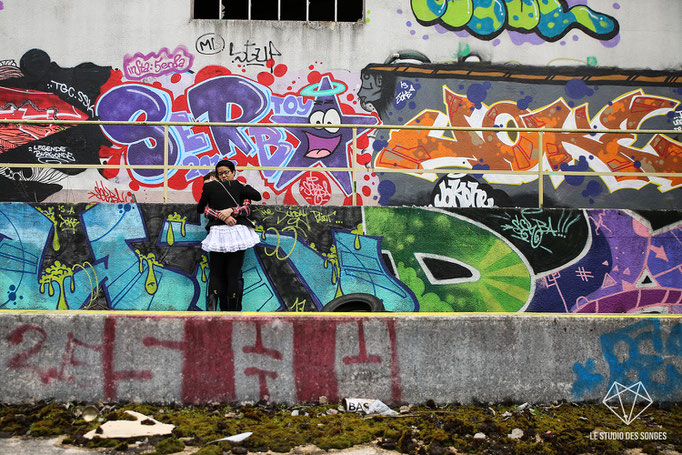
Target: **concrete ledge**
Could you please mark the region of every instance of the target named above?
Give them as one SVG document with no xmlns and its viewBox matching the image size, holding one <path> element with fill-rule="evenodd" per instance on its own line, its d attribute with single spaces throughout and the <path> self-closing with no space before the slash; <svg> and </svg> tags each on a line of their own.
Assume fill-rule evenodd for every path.
<svg viewBox="0 0 682 455">
<path fill-rule="evenodd" d="M 263 399 L 285 403 L 316 401 L 321 395 L 335 401 L 348 397 L 378 398 L 387 403 L 417 403 L 432 399 L 439 403 L 499 402 L 509 399 L 519 402 L 576 401 L 601 400 L 615 381 L 628 386 L 640 380 L 655 402 L 682 402 L 682 325 L 679 317 L 623 317 L 486 314 L 434 315 L 392 314 L 370 315 L 287 314 L 155 313 L 56 311 L 0 311 L 0 362 L 3 366 L 0 395 L 5 403 L 39 400 L 85 400 L 194 403 L 255 401 Z"/>
</svg>

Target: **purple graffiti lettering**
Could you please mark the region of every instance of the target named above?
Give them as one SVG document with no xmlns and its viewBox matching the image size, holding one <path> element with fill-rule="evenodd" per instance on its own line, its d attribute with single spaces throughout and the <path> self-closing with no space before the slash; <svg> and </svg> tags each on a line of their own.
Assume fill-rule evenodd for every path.
<svg viewBox="0 0 682 455">
<path fill-rule="evenodd" d="M 237 122 L 241 123 L 256 122 L 263 118 L 269 109 L 270 105 L 270 92 L 267 88 L 243 78 L 236 76 L 221 76 L 201 82 L 187 91 L 187 98 L 190 110 L 195 119 L 202 121 L 217 122 Z M 253 155 L 256 151 L 242 128 L 226 127 L 210 127 L 216 145 L 222 155 L 230 157 L 236 154 L 235 146 L 247 155 Z"/>
<path fill-rule="evenodd" d="M 182 146 L 183 154 L 190 154 L 195 155 L 210 150 L 211 146 L 210 139 L 206 133 L 201 133 L 195 134 L 189 126 L 179 126 L 171 128 L 171 132 L 177 135 L 179 140 L 178 141 Z M 173 112 L 171 116 L 171 121 L 176 122 L 188 122 L 192 121 L 187 112 L 181 111 L 177 112 Z"/>
<path fill-rule="evenodd" d="M 259 159 L 261 166 L 284 167 L 291 159 L 295 150 L 290 141 L 287 140 L 287 136 L 285 130 L 267 127 L 250 127 L 248 133 L 255 144 L 259 154 Z M 262 171 L 263 176 L 269 181 L 271 181 L 282 172 L 280 171 Z"/>
<path fill-rule="evenodd" d="M 106 121 L 169 121 L 171 109 L 171 100 L 169 95 L 163 90 L 139 84 L 125 84 L 114 88 L 102 96 L 97 104 L 96 112 L 100 119 Z M 162 165 L 164 161 L 164 130 L 162 126 L 101 125 L 104 134 L 114 142 L 129 145 L 124 159 L 129 164 L 154 165 Z M 157 183 L 163 174 L 163 170 L 157 169 L 140 169 L 131 171 L 144 183 Z M 169 134 L 168 163 L 175 163 L 178 159 L 180 150 L 174 136 Z"/>
</svg>

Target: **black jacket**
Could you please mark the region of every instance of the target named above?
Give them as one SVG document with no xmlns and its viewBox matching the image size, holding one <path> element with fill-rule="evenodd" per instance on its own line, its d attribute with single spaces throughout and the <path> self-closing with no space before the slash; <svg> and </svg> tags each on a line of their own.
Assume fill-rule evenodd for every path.
<svg viewBox="0 0 682 455">
<path fill-rule="evenodd" d="M 261 201 L 261 194 L 249 185 L 244 185 L 236 180 L 223 182 L 219 181 L 212 181 L 204 184 L 201 197 L 197 205 L 197 213 L 202 214 L 207 205 L 212 209 L 219 211 L 228 208 L 235 208 L 242 205 L 245 199 L 249 199 L 252 201 Z M 245 214 L 235 216 L 238 224 L 253 227 L 252 223 L 248 219 Z M 222 220 L 212 217 L 207 217 L 210 219 L 205 229 L 209 230 L 211 226 L 225 224 Z"/>
</svg>

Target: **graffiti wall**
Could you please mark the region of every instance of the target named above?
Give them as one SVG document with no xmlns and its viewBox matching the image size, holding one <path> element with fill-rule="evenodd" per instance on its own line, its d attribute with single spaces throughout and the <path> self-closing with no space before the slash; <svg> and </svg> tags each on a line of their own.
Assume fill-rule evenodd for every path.
<svg viewBox="0 0 682 455">
<path fill-rule="evenodd" d="M 437 130 L 380 130 L 372 143 L 374 169 L 455 169 L 448 173 L 429 172 L 409 175 L 379 172 L 381 184 L 392 191 L 384 196 L 390 205 L 403 204 L 432 205 L 436 207 L 538 206 L 538 175 L 495 174 L 488 171 L 517 171 L 537 173 L 541 163 L 545 175 L 554 171 L 629 172 L 633 175 L 604 176 L 545 176 L 543 180 L 543 204 L 551 207 L 680 208 L 682 179 L 664 173 L 679 174 L 682 169 L 682 136 L 675 129 L 674 121 L 682 110 L 682 72 L 643 72 L 594 69 L 510 67 L 459 64 L 453 65 L 369 65 L 363 71 L 363 85 L 358 94 L 362 102 L 375 108 L 384 124 L 435 127 L 540 128 L 638 130 L 667 130 L 669 134 L 543 133 L 541 144 L 538 132 L 477 132 Z M 457 168 L 483 171 L 479 174 L 457 174 Z M 659 174 L 646 177 L 643 172 Z"/>
<path fill-rule="evenodd" d="M 207 166 L 203 169 L 170 169 L 167 176 L 172 201 L 198 201 L 203 182 L 202 176 L 222 158 L 232 159 L 240 166 L 255 166 L 264 170 L 244 174 L 251 184 L 262 190 L 266 202 L 311 205 L 342 205 L 351 203 L 354 190 L 353 174 L 350 170 L 318 171 L 327 168 L 350 168 L 353 162 L 352 144 L 361 152 L 368 148 L 370 127 L 379 122 L 377 116 L 360 108 L 355 93 L 349 90 L 347 82 L 311 69 L 304 78 L 288 75 L 286 65 L 278 65 L 253 80 L 222 66 L 207 66 L 194 74 L 187 71 L 193 60 L 185 48 L 179 48 L 171 53 L 166 48 L 158 54 L 144 55 L 138 54 L 126 59 L 123 71 L 86 64 L 66 69 L 61 68 L 42 50 L 35 49 L 25 52 L 18 65 L 6 65 L 4 76 L 0 82 L 0 119 L 133 121 L 253 123 L 250 127 L 173 126 L 169 128 L 168 143 L 164 143 L 164 127 L 111 125 L 95 126 L 2 124 L 1 157 L 3 162 L 29 164 L 97 164 L 128 165 L 131 169 L 110 169 L 86 172 L 82 169 L 16 168 L 5 167 L 0 175 L 0 186 L 8 201 L 104 201 L 108 202 L 163 201 L 164 170 L 133 167 L 164 164 L 164 149 L 168 150 L 168 165 L 173 166 Z M 357 197 L 356 202 L 379 200 L 368 188 L 378 183 L 374 177 L 357 188 L 365 194 Z M 307 128 L 256 126 L 260 123 L 307 123 L 321 126 Z M 288 86 L 282 92 L 269 88 L 275 81 L 286 77 Z M 351 128 L 323 127 L 329 125 L 350 124 L 359 125 L 354 134 Z"/>
<path fill-rule="evenodd" d="M 682 73 L 563 68 L 505 67 L 462 63 L 454 65 L 369 65 L 361 72 L 362 84 L 352 91 L 352 78 L 311 70 L 304 78 L 292 79 L 284 90 L 277 88 L 287 79 L 288 69 L 282 64 L 254 80 L 221 66 L 206 66 L 196 73 L 161 64 L 157 73 L 143 73 L 145 58 L 191 65 L 190 52 L 182 48 L 148 56 L 132 56 L 122 71 L 86 63 L 66 70 L 50 60 L 49 54 L 35 48 L 25 53 L 17 66 L 5 65 L 0 87 L 1 119 L 208 122 L 254 124 L 246 127 L 170 126 L 167 140 L 162 126 L 1 124 L 0 155 L 4 162 L 42 165 L 123 164 L 132 168 L 96 170 L 40 167 L 2 168 L 0 186 L 7 201 L 163 202 L 165 170 L 142 167 L 164 164 L 164 150 L 168 150 L 168 185 L 171 203 L 197 201 L 205 172 L 223 157 L 249 169 L 241 178 L 263 191 L 266 204 L 317 205 L 432 205 L 436 207 L 535 207 L 542 203 L 547 207 L 632 208 L 680 208 L 682 179 L 671 174 L 681 173 L 682 142 L 676 128 L 681 113 Z M 434 127 L 482 127 L 665 130 L 667 134 L 544 133 L 541 141 L 538 132 L 455 132 L 443 130 L 375 129 L 377 124 Z M 554 171 L 629 172 L 633 175 L 544 176 L 541 189 L 538 175 L 540 164 L 545 175 Z M 258 123 L 311 123 L 316 127 L 262 126 Z M 457 174 L 457 170 L 482 170 L 481 174 Z M 523 175 L 496 174 L 492 171 L 531 173 Z M 337 127 L 344 124 L 359 125 L 355 130 Z M 426 168 L 433 172 L 410 173 Z M 343 170 L 356 165 L 359 171 Z"/>
<path fill-rule="evenodd" d="M 258 206 L 253 215 L 262 243 L 247 252 L 243 273 L 243 311 L 329 311 L 350 298 L 378 301 L 388 312 L 471 312 L 682 313 L 682 214 L 676 212 L 550 209 L 449 210 L 434 208 Z M 198 246 L 206 234 L 203 219 L 198 218 L 193 205 L 119 203 L 47 204 L 5 203 L 0 206 L 0 292 L 2 309 L 204 310 L 207 282 L 210 272 L 206 255 Z"/>
<path fill-rule="evenodd" d="M 209 267 L 198 246 L 206 231 L 194 212 L 205 174 L 222 158 L 232 159 L 240 169 L 238 179 L 255 187 L 264 195 L 255 213 L 262 243 L 248 253 L 244 270 L 244 308 L 250 311 L 323 311 L 356 294 L 371 296 L 373 304 L 395 312 L 440 311 L 677 312 L 680 304 L 679 212 L 682 208 L 682 59 L 673 52 L 651 52 L 663 43 L 679 43 L 682 3 L 676 0 L 652 0 L 645 6 L 607 0 L 434 0 L 366 1 L 363 19 L 357 23 L 251 22 L 195 19 L 184 0 L 170 0 L 162 11 L 146 1 L 124 8 L 98 9 L 83 0 L 59 6 L 29 0 L 0 3 L 0 27 L 11 40 L 0 59 L 0 264 L 3 308 L 203 310 Z M 628 130 L 617 135 L 598 132 L 453 131 L 449 127 Z M 175 122 L 173 126 L 96 124 L 90 121 Z M 38 37 L 26 24 L 28 16 L 45 34 Z M 149 20 L 166 25 L 149 36 Z M 591 175 L 561 175 L 556 172 L 583 172 Z"/>
</svg>

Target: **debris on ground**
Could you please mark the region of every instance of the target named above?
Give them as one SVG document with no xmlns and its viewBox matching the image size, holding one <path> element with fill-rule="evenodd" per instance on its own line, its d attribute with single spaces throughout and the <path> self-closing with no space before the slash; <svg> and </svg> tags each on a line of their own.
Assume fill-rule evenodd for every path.
<svg viewBox="0 0 682 455">
<path fill-rule="evenodd" d="M 241 433 L 237 435 L 230 436 L 213 441 L 209 442 L 209 444 L 222 441 L 236 442 L 240 442 L 246 439 L 252 435 L 254 433 L 250 432 L 244 432 L 246 433 Z"/>
<path fill-rule="evenodd" d="M 383 453 L 390 451 L 414 455 L 489 454 L 607 454 L 638 453 L 675 455 L 682 451 L 682 405 L 653 404 L 627 425 L 604 404 L 538 403 L 528 404 L 522 408 L 517 404 L 439 405 L 432 401 L 395 407 L 401 411 L 391 416 L 339 411 L 339 404 L 329 400 L 324 404 L 314 403 L 289 406 L 264 402 L 225 405 L 183 406 L 177 405 L 159 406 L 131 403 L 97 403 L 98 416 L 88 422 L 87 403 L 58 404 L 45 402 L 23 405 L 0 405 L 0 436 L 53 437 L 63 435 L 63 446 L 92 448 L 137 454 L 182 452 L 200 455 L 246 454 L 258 452 L 301 453 L 300 447 L 314 447 L 320 451 L 341 450 L 356 447 L 372 447 Z M 139 428 L 151 429 L 163 425 L 172 430 L 162 435 L 133 436 L 129 431 L 105 439 L 106 424 L 118 421 L 131 422 Z M 246 439 L 229 440 L 245 434 L 250 434 Z M 624 435 L 637 435 L 637 440 Z M 94 432 L 92 439 L 85 438 Z"/>
<path fill-rule="evenodd" d="M 135 438 L 147 436 L 159 436 L 170 435 L 175 427 L 175 425 L 162 423 L 152 418 L 138 412 L 127 410 L 124 412 L 134 418 L 134 420 L 119 420 L 107 421 L 97 428 L 83 435 L 84 439 L 92 439 L 96 436 L 103 439 L 116 439 Z"/>
</svg>

